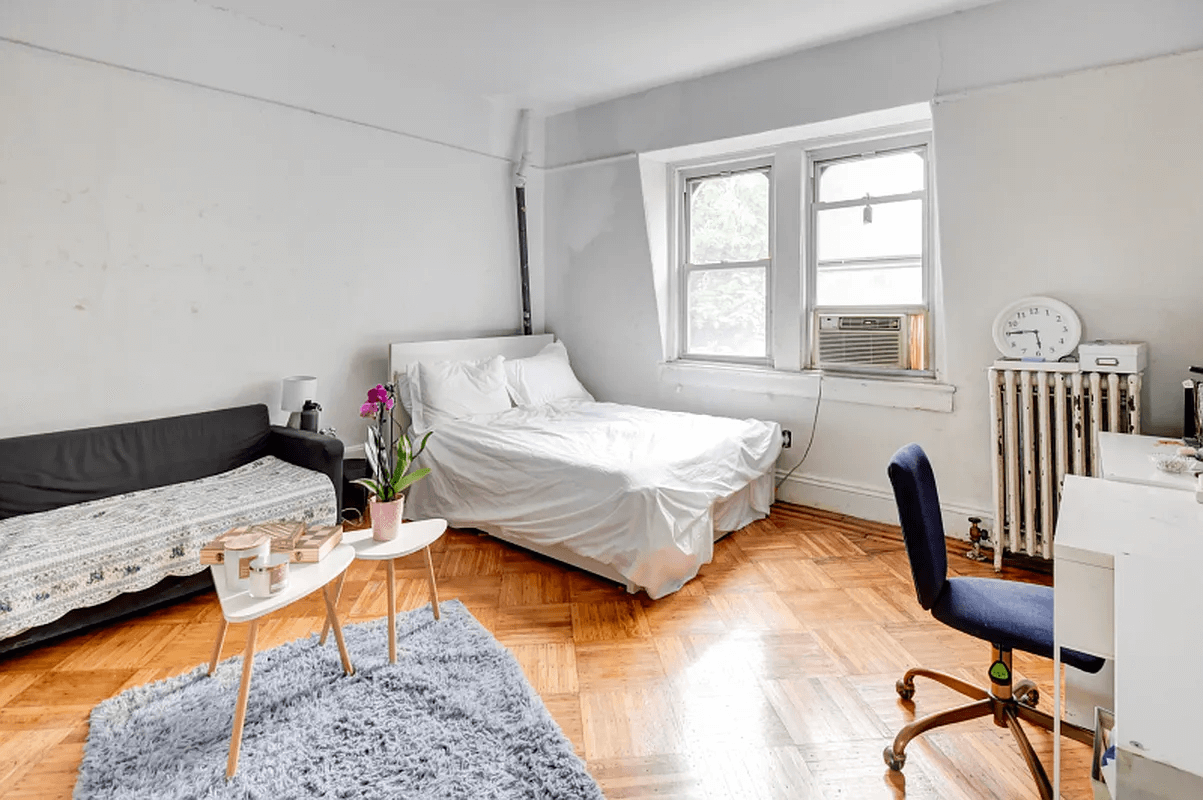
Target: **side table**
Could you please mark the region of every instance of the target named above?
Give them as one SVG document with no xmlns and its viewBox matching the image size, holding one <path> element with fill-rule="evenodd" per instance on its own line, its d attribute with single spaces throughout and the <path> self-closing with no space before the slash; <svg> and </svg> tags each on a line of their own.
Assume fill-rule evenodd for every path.
<svg viewBox="0 0 1203 800">
<path fill-rule="evenodd" d="M 241 682 L 237 700 L 226 775 L 228 780 L 236 773 L 253 663 L 258 622 L 259 618 L 287 606 L 319 589 L 323 590 L 327 613 L 325 625 L 333 627 L 345 673 L 350 676 L 354 671 L 346 647 L 329 586 L 335 579 L 343 576 L 355 557 L 355 550 L 347 544 L 339 544 L 317 563 L 290 563 L 288 587 L 267 598 L 253 598 L 245 586 L 229 586 L 223 565 L 211 565 L 211 572 L 222 611 L 223 617 L 210 662 L 208 674 L 213 675 L 220 656 L 229 623 L 251 622 L 244 653 Z"/>
<path fill-rule="evenodd" d="M 388 578 L 388 630 L 390 663 L 396 663 L 396 631 L 395 627 L 396 605 L 395 582 L 395 560 L 424 549 L 427 566 L 433 615 L 436 620 L 440 619 L 439 601 L 432 557 L 429 547 L 442 536 L 448 526 L 445 519 L 431 519 L 421 521 L 402 523 L 399 528 L 397 537 L 390 541 L 380 542 L 374 540 L 371 528 L 344 532 L 342 543 L 354 549 L 355 558 L 366 560 L 382 560 L 387 562 Z M 335 593 L 335 603 L 340 598 L 345 577 L 343 572 Z M 324 644 L 330 623 L 329 619 L 322 631 L 320 642 Z"/>
</svg>

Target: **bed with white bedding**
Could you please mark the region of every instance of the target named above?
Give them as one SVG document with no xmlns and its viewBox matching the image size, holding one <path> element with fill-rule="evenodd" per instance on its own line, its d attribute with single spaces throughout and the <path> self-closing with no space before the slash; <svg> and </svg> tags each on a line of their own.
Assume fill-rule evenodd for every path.
<svg viewBox="0 0 1203 800">
<path fill-rule="evenodd" d="M 571 374 L 564 351 L 549 335 L 390 345 L 390 371 L 401 386 L 402 404 L 415 409 L 409 428 L 412 434 L 435 431 L 419 461 L 433 473 L 410 487 L 405 508 L 407 518 L 443 517 L 456 527 L 475 528 L 622 583 L 631 591 L 645 590 L 654 600 L 677 590 L 711 559 L 715 538 L 766 516 L 773 498 L 772 473 L 781 446 L 777 424 L 594 402 Z M 503 381 L 517 407 L 501 402 L 496 392 L 500 355 L 504 357 Z M 456 372 L 459 364 L 476 364 L 465 372 Z"/>
</svg>

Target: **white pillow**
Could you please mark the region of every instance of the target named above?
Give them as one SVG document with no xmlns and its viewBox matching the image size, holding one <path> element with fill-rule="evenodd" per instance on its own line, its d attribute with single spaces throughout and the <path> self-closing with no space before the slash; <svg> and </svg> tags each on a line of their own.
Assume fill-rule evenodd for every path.
<svg viewBox="0 0 1203 800">
<path fill-rule="evenodd" d="M 536 355 L 528 358 L 505 360 L 504 367 L 510 394 L 518 406 L 537 406 L 558 400 L 571 399 L 590 401 L 595 400 L 581 384 L 571 369 L 566 349 L 562 343 L 557 341 L 547 345 Z"/>
<path fill-rule="evenodd" d="M 449 361 L 412 363 L 408 367 L 409 389 L 412 405 L 411 416 L 415 432 L 423 433 L 443 423 L 478 414 L 507 410 L 512 407 L 506 384 L 506 376 L 501 355 L 478 361 Z"/>
<path fill-rule="evenodd" d="M 408 370 L 404 372 L 395 372 L 393 378 L 396 389 L 398 400 L 404 410 L 412 420 L 413 414 L 413 404 L 410 387 L 410 382 Z"/>
</svg>

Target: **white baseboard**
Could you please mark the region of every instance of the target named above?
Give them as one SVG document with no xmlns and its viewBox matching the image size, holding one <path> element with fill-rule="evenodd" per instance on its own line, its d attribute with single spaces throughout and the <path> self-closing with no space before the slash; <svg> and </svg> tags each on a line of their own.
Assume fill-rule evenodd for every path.
<svg viewBox="0 0 1203 800">
<path fill-rule="evenodd" d="M 344 460 L 348 459 L 365 458 L 365 445 L 361 443 L 356 445 L 346 446 L 344 452 Z"/>
<path fill-rule="evenodd" d="M 802 474 L 795 474 L 786 479 L 777 490 L 777 500 L 844 514 L 867 520 L 892 524 L 898 524 L 897 508 L 892 492 L 886 489 Z M 993 514 L 985 510 L 952 504 L 942 503 L 941 507 L 946 536 L 968 541 L 969 524 L 967 518 L 971 516 L 979 517 L 983 520 L 982 527 L 994 533 Z M 778 473 L 777 480 L 782 479 L 783 471 Z"/>
</svg>

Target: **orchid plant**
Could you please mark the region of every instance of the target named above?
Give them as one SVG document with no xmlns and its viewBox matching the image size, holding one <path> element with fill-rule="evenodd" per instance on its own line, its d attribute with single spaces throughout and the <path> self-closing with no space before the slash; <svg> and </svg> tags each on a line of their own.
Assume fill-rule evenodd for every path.
<svg viewBox="0 0 1203 800">
<path fill-rule="evenodd" d="M 430 468 L 423 468 L 408 472 L 413 462 L 424 450 L 432 432 L 427 432 L 416 451 L 412 451 L 412 447 L 406 432 L 398 430 L 393 414 L 396 403 L 396 390 L 393 384 L 380 384 L 368 391 L 367 400 L 360 408 L 360 417 L 374 419 L 375 425 L 368 428 L 368 439 L 365 453 L 374 478 L 358 479 L 353 482 L 365 487 L 376 496 L 377 502 L 389 502 L 397 499 L 405 488 L 429 474 Z"/>
</svg>

